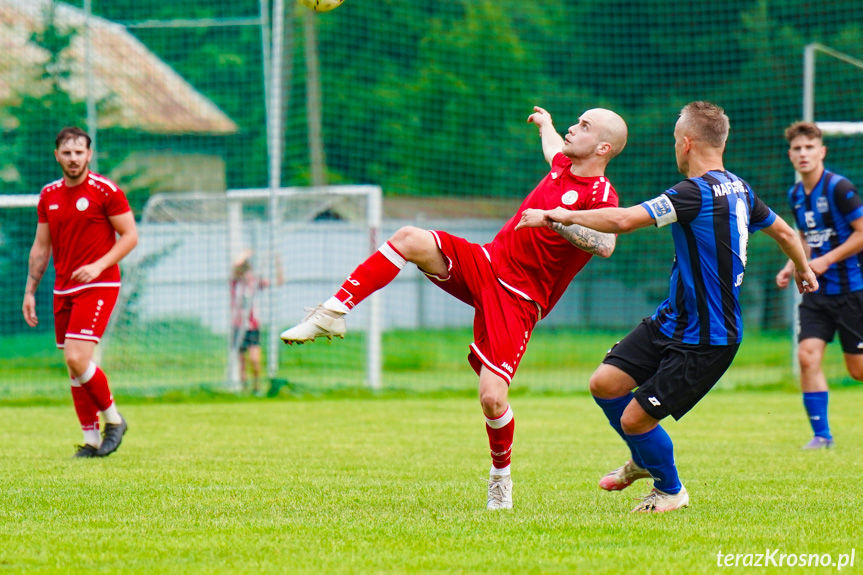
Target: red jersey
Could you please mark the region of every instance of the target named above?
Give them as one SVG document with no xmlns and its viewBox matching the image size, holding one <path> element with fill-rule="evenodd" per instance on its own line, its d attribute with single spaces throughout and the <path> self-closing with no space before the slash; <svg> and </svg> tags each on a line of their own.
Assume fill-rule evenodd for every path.
<svg viewBox="0 0 863 575">
<path fill-rule="evenodd" d="M 584 210 L 618 206 L 618 195 L 605 176 L 585 178 L 573 175 L 570 170 L 571 161 L 560 152 L 553 159 L 551 171 L 525 199 L 516 213 L 502 228 L 491 243 L 485 245 L 492 267 L 499 281 L 511 291 L 538 304 L 543 318 L 547 315 L 558 301 L 575 275 L 586 265 L 592 255 L 572 245 L 555 231 L 547 228 L 527 228 L 515 231 L 523 210 L 530 208 L 548 210 L 558 207 L 573 210 Z"/>
<path fill-rule="evenodd" d="M 49 227 L 56 276 L 54 294 L 63 295 L 91 287 L 120 286 L 120 270 L 117 264 L 105 269 L 99 277 L 86 284 L 80 284 L 71 280 L 72 273 L 82 266 L 93 263 L 106 254 L 116 242 L 116 231 L 108 218 L 131 211 L 124 193 L 117 185 L 106 178 L 91 172 L 83 183 L 70 188 L 65 185 L 64 179 L 49 183 L 42 189 L 37 209 L 39 223 L 47 223 Z"/>
</svg>

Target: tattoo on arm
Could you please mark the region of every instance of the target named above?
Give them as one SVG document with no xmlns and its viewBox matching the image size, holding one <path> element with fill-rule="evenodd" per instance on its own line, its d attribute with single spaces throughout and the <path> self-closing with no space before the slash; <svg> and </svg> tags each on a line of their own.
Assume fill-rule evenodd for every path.
<svg viewBox="0 0 863 575">
<path fill-rule="evenodd" d="M 576 224 L 566 226 L 556 221 L 553 225 L 554 230 L 571 244 L 589 253 L 603 257 L 610 257 L 614 250 L 616 242 L 615 234 L 598 232 L 589 228 Z"/>
<path fill-rule="evenodd" d="M 48 255 L 31 255 L 29 261 L 28 284 L 32 284 L 34 288 L 38 286 L 48 266 L 49 259 Z"/>
</svg>

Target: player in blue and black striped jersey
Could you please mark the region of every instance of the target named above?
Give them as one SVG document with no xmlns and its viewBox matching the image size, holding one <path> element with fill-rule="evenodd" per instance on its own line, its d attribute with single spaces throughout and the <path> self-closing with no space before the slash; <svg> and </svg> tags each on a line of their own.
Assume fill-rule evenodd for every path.
<svg viewBox="0 0 863 575">
<path fill-rule="evenodd" d="M 799 307 L 798 352 L 804 406 L 809 417 L 814 436 L 803 448 L 816 449 L 833 447 L 833 440 L 828 421 L 828 384 L 821 366 L 826 346 L 838 332 L 848 372 L 856 380 L 863 381 L 863 202 L 853 184 L 843 176 L 826 170 L 824 162 L 827 150 L 823 143 L 822 132 L 813 122 L 796 122 L 786 129 L 785 137 L 789 144 L 789 158 L 802 179 L 789 190 L 788 197 L 802 240 L 810 258 L 810 267 L 819 278 L 820 286 L 817 292 L 805 294 Z M 790 262 L 776 275 L 776 283 L 782 289 L 789 284 L 794 264 Z"/>
<path fill-rule="evenodd" d="M 729 366 L 742 340 L 743 326 L 738 296 L 744 275 L 749 234 L 763 229 L 794 263 L 796 285 L 801 292 L 817 289 L 818 284 L 796 232 L 755 195 L 748 184 L 724 168 L 723 153 L 729 130 L 729 121 L 721 107 L 706 102 L 693 102 L 684 107 L 674 129 L 676 162 L 686 179 L 653 199 L 631 208 L 607 208 L 589 211 L 524 210 L 519 227 L 534 227 L 573 223 L 607 233 L 624 233 L 652 225 L 659 227 L 670 225 L 675 248 L 668 299 L 609 352 L 590 380 L 590 391 L 616 431 L 630 448 L 631 460 L 602 478 L 599 486 L 606 490 L 622 490 L 641 478 L 654 478 L 653 489 L 633 511 L 658 512 L 674 510 L 688 505 L 689 497 L 678 476 L 671 439 L 658 422 L 669 415 L 679 420 L 714 386 Z"/>
</svg>

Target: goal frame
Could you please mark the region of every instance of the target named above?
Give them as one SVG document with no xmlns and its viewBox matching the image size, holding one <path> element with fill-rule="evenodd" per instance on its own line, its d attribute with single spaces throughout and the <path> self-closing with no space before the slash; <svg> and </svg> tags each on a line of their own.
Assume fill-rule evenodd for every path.
<svg viewBox="0 0 863 575">
<path fill-rule="evenodd" d="M 368 255 L 379 248 L 382 223 L 382 188 L 374 185 L 332 185 L 330 186 L 235 189 L 226 191 L 221 198 L 227 202 L 228 248 L 228 261 L 242 250 L 241 209 L 243 202 L 252 201 L 263 203 L 310 195 L 331 196 L 363 196 L 367 198 L 366 204 L 365 223 L 368 233 Z M 380 295 L 377 291 L 367 299 L 369 318 L 366 334 L 366 358 L 365 381 L 367 388 L 379 391 L 382 387 L 382 312 Z M 268 316 L 265 321 L 269 327 L 267 344 L 267 375 L 271 380 L 277 377 L 279 351 L 281 343 L 275 317 L 276 313 L 275 296 L 273 290 L 266 290 Z M 147 221 L 147 213 L 157 209 L 160 203 L 179 199 L 207 201 L 213 199 L 216 194 L 205 192 L 160 193 L 150 197 L 142 214 L 142 224 Z M 226 378 L 228 386 L 239 388 L 237 358 L 228 338 L 228 371 Z M 281 224 L 273 210 L 266 222 L 272 237 Z M 266 279 L 272 285 L 276 285 L 275 269 L 268 265 L 269 275 Z"/>
</svg>

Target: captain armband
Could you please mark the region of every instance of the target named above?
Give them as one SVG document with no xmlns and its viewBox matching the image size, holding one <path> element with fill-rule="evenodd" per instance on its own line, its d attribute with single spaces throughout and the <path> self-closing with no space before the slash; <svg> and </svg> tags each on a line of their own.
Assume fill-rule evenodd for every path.
<svg viewBox="0 0 863 575">
<path fill-rule="evenodd" d="M 641 205 L 645 207 L 656 222 L 656 227 L 662 227 L 677 221 L 677 215 L 671 200 L 664 194 L 647 201 Z"/>
</svg>

